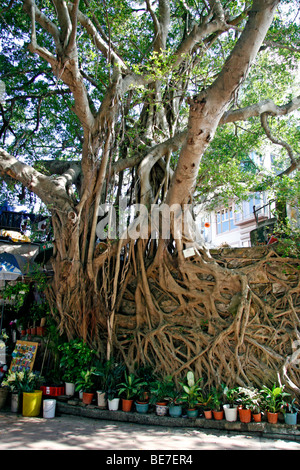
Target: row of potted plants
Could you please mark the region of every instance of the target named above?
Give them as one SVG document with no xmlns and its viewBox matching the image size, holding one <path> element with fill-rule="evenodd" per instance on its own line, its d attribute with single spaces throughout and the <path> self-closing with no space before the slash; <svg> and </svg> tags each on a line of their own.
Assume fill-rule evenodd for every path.
<svg viewBox="0 0 300 470">
<path fill-rule="evenodd" d="M 107 407 L 111 410 L 119 409 L 119 403 L 121 399 L 122 411 L 131 411 L 134 403 L 137 412 L 144 413 L 148 411 L 150 405 L 155 405 L 156 414 L 163 415 L 168 412 L 172 416 L 181 416 L 184 408 L 188 417 L 193 418 L 197 417 L 201 409 L 207 419 L 225 419 L 229 421 L 235 421 L 239 417 L 241 422 L 261 421 L 262 411 L 266 416 L 267 420 L 272 423 L 277 423 L 279 411 L 283 413 L 287 424 L 297 424 L 298 407 L 294 398 L 284 390 L 284 386 L 275 384 L 270 388 L 265 385 L 260 389 L 252 387 L 236 387 L 230 388 L 226 386 L 214 387 L 209 392 L 205 392 L 201 385 L 202 378 L 196 380 L 192 371 L 188 371 L 185 380 L 176 385 L 171 376 L 163 377 L 158 377 L 139 371 L 135 374 L 128 372 L 123 364 L 118 364 L 113 361 L 107 361 L 93 366 L 89 369 L 81 372 L 74 385 L 73 391 L 82 391 L 82 399 L 84 403 L 90 404 L 96 393 L 98 406 L 103 408 Z"/>
<path fill-rule="evenodd" d="M 230 422 L 239 419 L 244 422 L 256 421 L 260 420 L 262 412 L 270 422 L 277 422 L 279 412 L 283 413 L 287 423 L 296 425 L 298 409 L 295 398 L 286 392 L 284 386 L 275 384 L 270 388 L 265 385 L 258 389 L 254 387 L 234 387 L 230 388 L 226 386 L 214 387 L 209 390 L 202 383 L 202 378 L 196 379 L 192 371 L 188 371 L 184 379 L 176 383 L 171 376 L 159 377 L 154 374 L 150 367 L 141 367 L 133 373 L 128 371 L 124 364 L 117 363 L 113 360 L 101 361 L 97 358 L 96 352 L 91 349 L 81 340 L 72 340 L 58 346 L 60 373 L 61 380 L 65 382 L 65 386 L 60 386 L 53 392 L 54 387 L 49 387 L 42 382 L 43 378 L 34 373 L 8 373 L 0 388 L 9 389 L 12 393 L 20 395 L 24 392 L 36 392 L 40 387 L 46 395 L 45 389 L 51 389 L 50 395 L 74 395 L 76 391 L 80 393 L 83 403 L 90 404 L 96 395 L 98 407 L 114 410 L 118 409 L 121 401 L 123 411 L 131 411 L 134 403 L 137 412 L 144 413 L 148 411 L 150 405 L 155 406 L 156 414 L 161 415 L 168 413 L 172 416 L 181 416 L 184 411 L 188 417 L 196 417 L 202 412 L 207 419 L 225 419 Z"/>
</svg>

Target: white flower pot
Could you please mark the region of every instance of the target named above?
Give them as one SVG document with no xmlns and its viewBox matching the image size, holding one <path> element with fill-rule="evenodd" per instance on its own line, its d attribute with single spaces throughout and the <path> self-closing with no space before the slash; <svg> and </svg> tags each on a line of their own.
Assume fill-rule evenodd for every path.
<svg viewBox="0 0 300 470">
<path fill-rule="evenodd" d="M 225 404 L 223 405 L 225 416 L 226 421 L 228 421 L 232 422 L 237 420 L 237 407 L 235 404 L 234 407 L 230 407 L 230 405 L 229 404 Z"/>
<path fill-rule="evenodd" d="M 119 406 L 119 402 L 120 400 L 119 398 L 115 398 L 111 400 L 108 399 L 108 409 L 112 411 L 114 411 L 118 410 Z"/>
<path fill-rule="evenodd" d="M 101 391 L 97 391 L 97 403 L 98 407 L 102 408 L 106 408 L 107 406 L 107 400 L 105 398 L 105 392 Z"/>
<path fill-rule="evenodd" d="M 76 384 L 72 383 L 65 382 L 65 394 L 68 396 L 73 396 L 75 393 L 75 385 Z"/>
<path fill-rule="evenodd" d="M 17 413 L 19 411 L 20 403 L 20 395 L 17 393 L 12 393 L 11 398 L 11 412 Z"/>
</svg>

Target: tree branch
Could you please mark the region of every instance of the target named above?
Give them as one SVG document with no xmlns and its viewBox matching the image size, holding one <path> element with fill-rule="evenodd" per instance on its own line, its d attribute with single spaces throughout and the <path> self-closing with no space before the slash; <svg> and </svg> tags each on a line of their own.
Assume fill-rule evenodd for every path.
<svg viewBox="0 0 300 470">
<path fill-rule="evenodd" d="M 59 180 L 44 175 L 28 165 L 21 162 L 4 150 L 5 149 L 0 148 L 0 173 L 3 177 L 7 176 L 22 183 L 28 190 L 33 192 L 48 206 L 50 210 L 54 209 L 66 212 L 73 211 L 72 201 L 66 191 L 66 179 Z"/>
<path fill-rule="evenodd" d="M 277 106 L 271 99 L 265 100 L 250 106 L 243 108 L 226 111 L 220 121 L 220 125 L 232 122 L 241 121 L 247 120 L 252 117 L 259 117 L 262 113 L 267 113 L 272 116 L 281 116 L 286 115 L 291 112 L 299 108 L 300 108 L 300 96 L 297 96 L 285 105 Z"/>
</svg>

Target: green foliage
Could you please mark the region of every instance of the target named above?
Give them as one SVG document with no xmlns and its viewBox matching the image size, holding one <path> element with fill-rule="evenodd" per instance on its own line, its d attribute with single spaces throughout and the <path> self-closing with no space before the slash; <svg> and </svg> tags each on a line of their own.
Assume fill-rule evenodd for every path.
<svg viewBox="0 0 300 470">
<path fill-rule="evenodd" d="M 261 391 L 263 399 L 263 405 L 267 411 L 275 413 L 280 411 L 280 410 L 283 406 L 285 402 L 284 399 L 290 395 L 284 391 L 285 386 L 279 386 L 274 383 L 271 389 L 270 387 L 269 387 L 265 385 L 262 387 Z"/>
<path fill-rule="evenodd" d="M 136 377 L 134 373 L 128 374 L 125 370 L 124 377 L 124 381 L 119 384 L 119 392 L 118 390 L 119 395 L 122 395 L 128 400 L 135 398 L 139 393 L 142 387 L 146 385 L 146 382 L 142 382 L 141 378 Z"/>
<path fill-rule="evenodd" d="M 173 394 L 174 386 L 172 376 L 168 376 L 164 377 L 159 377 L 154 381 L 150 383 L 150 402 L 153 403 L 157 403 L 161 402 L 168 401 L 169 397 L 169 396 Z"/>
<path fill-rule="evenodd" d="M 5 288 L 3 291 L 3 298 L 13 301 L 15 309 L 18 311 L 23 305 L 25 299 L 28 293 L 29 293 L 30 287 L 28 283 L 20 282 L 20 281 L 13 284 L 15 285 L 6 283 Z"/>
<path fill-rule="evenodd" d="M 89 370 L 81 370 L 79 376 L 76 380 L 75 385 L 76 392 L 77 391 L 81 391 L 89 393 L 93 392 L 95 387 L 93 371 L 93 368 Z"/>
<path fill-rule="evenodd" d="M 105 395 L 106 399 L 112 400 L 118 396 L 118 391 L 120 382 L 123 375 L 126 369 L 124 364 L 116 363 L 112 361 L 111 360 L 106 380 L 105 387 Z"/>
<path fill-rule="evenodd" d="M 207 19 L 208 2 L 170 0 L 170 22 L 164 50 L 154 47 L 156 36 L 154 17 L 160 18 L 161 12 L 158 2 L 151 3 L 151 12 L 145 2 L 132 2 L 128 0 L 108 0 L 101 2 L 91 0 L 80 4 L 81 11 L 107 36 L 111 50 L 116 50 L 131 72 L 145 77 L 152 83 L 134 87 L 123 97 L 115 131 L 116 139 L 112 163 L 121 158 L 135 156 L 186 128 L 189 109 L 186 98 L 210 86 L 223 67 L 240 34 L 238 30 L 234 29 L 204 38 L 187 54 L 179 68 L 174 67 L 174 59 L 179 47 L 197 24 L 203 24 Z M 83 130 L 72 110 L 74 103 L 70 90 L 53 72 L 46 62 L 27 51 L 30 40 L 30 18 L 23 10 L 21 1 L 3 0 L 0 21 L 0 78 L 6 85 L 6 98 L 1 110 L 0 138 L 5 149 L 46 174 L 50 172 L 42 160 L 81 160 Z M 291 199 L 297 175 L 290 178 L 294 185 L 280 184 L 285 178 L 277 178 L 276 174 L 262 174 L 261 169 L 250 160 L 249 153 L 254 150 L 264 155 L 266 139 L 258 117 L 248 120 L 219 127 L 201 162 L 195 196 L 196 200 L 207 203 L 209 209 L 218 204 L 227 204 L 232 198 L 243 199 L 250 190 L 271 189 L 278 196 L 284 192 Z M 294 46 L 299 43 L 299 22 L 295 21 L 296 1 L 281 1 L 266 39 L 271 45 L 262 47 L 239 92 L 234 98 L 232 106 L 240 108 L 254 104 L 261 100 L 271 99 L 278 105 L 285 104 L 300 91 L 295 77 L 300 54 Z M 78 23 L 77 43 L 80 67 L 89 96 L 92 111 L 96 114 L 111 83 L 112 69 L 111 62 L 99 52 L 83 27 Z M 299 155 L 299 128 L 297 116 L 287 115 L 269 119 L 272 132 L 290 145 L 295 155 Z M 228 18 L 241 17 L 240 28 L 244 27 L 248 13 L 244 10 L 250 2 L 222 2 Z M 9 198 L 17 202 L 24 192 L 22 185 L 6 180 L 0 198 Z M 150 115 L 155 119 L 163 110 L 169 120 L 167 128 L 158 125 L 153 126 L 153 137 L 148 137 L 145 126 Z M 38 43 L 55 55 L 54 41 L 36 22 Z M 57 24 L 56 12 L 52 2 L 36 2 L 45 15 Z M 289 162 L 285 149 L 275 146 L 277 168 L 285 169 Z M 31 208 L 38 201 L 26 189 L 24 200 Z M 170 163 L 172 170 L 176 167 L 179 150 L 172 152 Z M 134 186 L 134 172 L 126 175 Z M 153 93 L 157 85 L 160 95 Z"/>
<path fill-rule="evenodd" d="M 212 406 L 213 410 L 218 411 L 222 410 L 223 398 L 223 391 L 222 387 L 216 386 L 212 388 Z"/>
<path fill-rule="evenodd" d="M 9 370 L 6 377 L 2 382 L 1 387 L 7 387 L 12 392 L 21 394 L 23 391 L 28 393 L 33 392 L 37 389 L 38 385 L 39 378 L 36 374 L 31 371 L 23 371 L 13 372 Z"/>
<path fill-rule="evenodd" d="M 188 371 L 186 377 L 185 382 L 180 382 L 181 387 L 182 385 L 183 393 L 180 394 L 182 401 L 187 403 L 189 409 L 193 409 L 199 402 L 199 398 L 201 390 L 201 388 L 198 384 L 202 381 L 202 377 L 195 381 L 194 373 L 192 371 Z"/>
<path fill-rule="evenodd" d="M 236 387 L 230 388 L 226 386 L 225 388 L 224 386 L 223 392 L 226 402 L 227 403 L 231 406 L 232 406 L 236 403 L 238 396 L 239 389 Z"/>
<path fill-rule="evenodd" d="M 95 356 L 95 351 L 89 348 L 87 344 L 83 340 L 75 339 L 68 342 L 64 343 L 58 346 L 58 349 L 61 355 L 60 363 L 60 367 L 62 371 L 62 377 L 65 382 L 75 383 L 82 371 L 89 369 Z"/>
</svg>

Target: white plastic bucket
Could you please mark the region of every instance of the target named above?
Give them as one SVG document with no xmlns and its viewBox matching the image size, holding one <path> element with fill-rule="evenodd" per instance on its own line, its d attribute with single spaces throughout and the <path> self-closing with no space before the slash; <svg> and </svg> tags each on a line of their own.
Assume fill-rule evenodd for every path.
<svg viewBox="0 0 300 470">
<path fill-rule="evenodd" d="M 65 394 L 68 396 L 73 396 L 75 393 L 75 385 L 76 384 L 72 383 L 65 382 Z"/>
<path fill-rule="evenodd" d="M 43 417 L 46 418 L 54 418 L 55 416 L 56 404 L 56 400 L 52 399 L 47 399 L 43 401 Z"/>
</svg>

